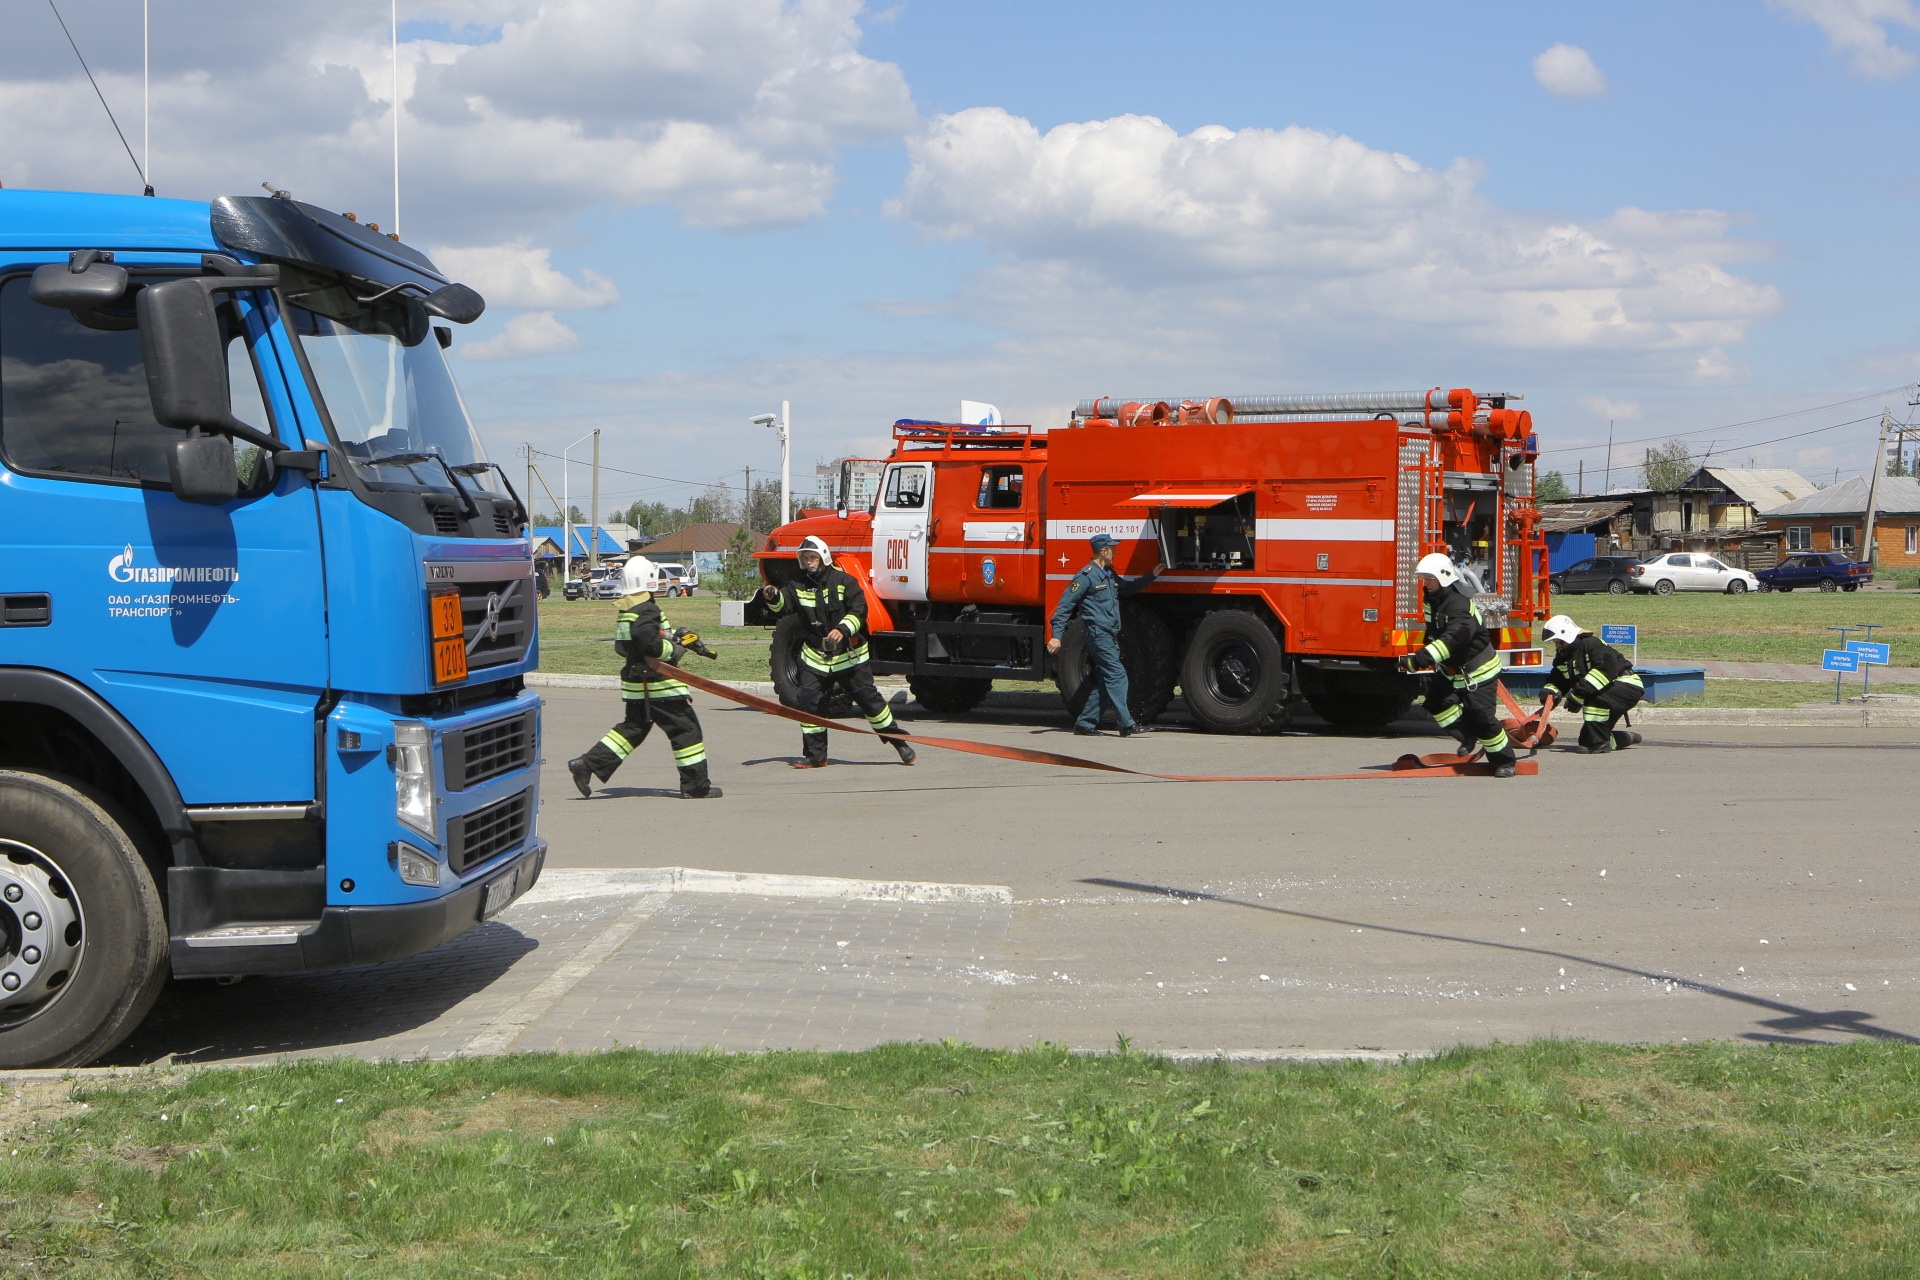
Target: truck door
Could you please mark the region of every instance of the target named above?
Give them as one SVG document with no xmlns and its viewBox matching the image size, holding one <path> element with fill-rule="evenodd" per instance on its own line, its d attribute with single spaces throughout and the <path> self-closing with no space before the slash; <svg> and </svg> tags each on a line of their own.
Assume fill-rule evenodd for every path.
<svg viewBox="0 0 1920 1280">
<path fill-rule="evenodd" d="M 928 600 L 928 568 L 933 471 L 931 463 L 891 463 L 886 470 L 872 523 L 873 586 L 882 599 L 910 601 Z"/>
<path fill-rule="evenodd" d="M 241 495 L 221 507 L 183 503 L 169 490 L 168 449 L 181 435 L 153 421 L 133 298 L 143 277 L 123 253 L 134 282 L 121 304 L 77 314 L 32 300 L 27 272 L 0 273 L 0 472 L 9 526 L 0 532 L 0 591 L 45 594 L 51 603 L 48 626 L 0 630 L 0 664 L 56 670 L 94 689 L 154 746 L 188 805 L 315 801 L 315 711 L 328 685 L 325 604 L 315 495 L 302 474 L 276 471 L 254 445 L 237 444 Z M 266 316 L 245 298 L 223 305 L 235 417 L 299 446 L 279 366 L 268 345 Z"/>
</svg>

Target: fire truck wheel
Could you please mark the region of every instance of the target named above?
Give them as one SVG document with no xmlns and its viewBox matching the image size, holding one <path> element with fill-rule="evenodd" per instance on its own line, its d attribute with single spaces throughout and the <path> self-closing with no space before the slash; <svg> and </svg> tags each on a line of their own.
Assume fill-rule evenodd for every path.
<svg viewBox="0 0 1920 1280">
<path fill-rule="evenodd" d="M 0 1068 L 84 1066 L 119 1043 L 146 1016 L 167 977 L 168 930 L 154 881 L 123 820 L 108 800 L 70 782 L 33 773 L 0 769 Z"/>
<path fill-rule="evenodd" d="M 1289 689 L 1281 640 L 1260 617 L 1241 609 L 1223 609 L 1208 613 L 1194 629 L 1180 670 L 1180 684 L 1190 713 L 1201 728 L 1216 733 L 1267 733 L 1283 726 L 1290 715 Z"/>
<path fill-rule="evenodd" d="M 990 679 L 918 674 L 908 677 L 908 684 L 914 698 L 927 710 L 944 714 L 964 714 L 973 710 L 991 691 L 992 683 Z"/>
<path fill-rule="evenodd" d="M 1174 694 L 1177 672 L 1176 652 L 1171 632 L 1158 610 L 1130 600 L 1122 604 L 1121 660 L 1128 674 L 1130 711 L 1137 723 L 1152 724 L 1164 713 Z M 1054 662 L 1054 680 L 1069 711 L 1077 717 L 1085 702 L 1092 662 L 1086 646 L 1084 625 L 1077 620 L 1068 628 Z"/>
<path fill-rule="evenodd" d="M 798 671 L 801 661 L 804 621 L 798 615 L 790 615 L 777 623 L 771 636 L 770 667 L 778 698 L 785 705 L 798 706 Z M 854 707 L 843 691 L 837 689 L 828 696 L 818 713 L 828 718 L 845 718 L 853 713 Z"/>
</svg>

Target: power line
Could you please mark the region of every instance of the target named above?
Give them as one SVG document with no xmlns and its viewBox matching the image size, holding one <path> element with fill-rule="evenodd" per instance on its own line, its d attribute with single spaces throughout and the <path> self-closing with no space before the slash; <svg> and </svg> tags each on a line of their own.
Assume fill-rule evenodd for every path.
<svg viewBox="0 0 1920 1280">
<path fill-rule="evenodd" d="M 1739 422 L 1630 440 L 1614 441 L 1616 445 L 1660 443 L 1666 440 L 1702 436 L 1717 437 L 1719 433 L 1884 398 L 1898 392 L 1911 392 L 1916 384 L 1902 384 L 1898 386 L 1844 400 Z M 1548 454 L 1588 452 L 1607 448 L 1603 442 L 1589 445 L 1551 447 L 1541 451 Z M 1729 444 L 1729 449 L 1757 447 L 1756 443 Z M 1833 424 L 1837 427 L 1854 423 Z M 1865 421 L 1870 419 L 1864 418 L 1853 421 Z M 1877 414 L 1869 417 L 1877 419 Z"/>
<path fill-rule="evenodd" d="M 726 488 L 730 491 L 740 491 L 739 487 L 726 484 L 724 480 L 717 478 L 706 480 L 693 480 L 677 478 L 607 466 L 603 464 L 601 470 L 664 482 L 669 485 L 706 488 L 719 487 Z M 561 456 L 537 449 L 532 451 L 537 455 L 557 459 Z"/>
</svg>

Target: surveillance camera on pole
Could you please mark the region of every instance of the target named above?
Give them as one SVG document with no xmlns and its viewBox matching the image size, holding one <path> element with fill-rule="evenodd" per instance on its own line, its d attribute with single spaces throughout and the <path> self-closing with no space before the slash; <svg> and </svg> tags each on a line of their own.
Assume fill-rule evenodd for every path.
<svg viewBox="0 0 1920 1280">
<path fill-rule="evenodd" d="M 754 425 L 777 428 L 782 450 L 781 496 L 779 514 L 775 525 L 787 523 L 791 515 L 789 498 L 790 482 L 789 412 L 790 402 L 783 400 L 781 414 L 775 415 L 770 413 L 753 416 L 750 420 Z M 752 497 L 750 492 L 747 496 L 749 503 Z"/>
</svg>

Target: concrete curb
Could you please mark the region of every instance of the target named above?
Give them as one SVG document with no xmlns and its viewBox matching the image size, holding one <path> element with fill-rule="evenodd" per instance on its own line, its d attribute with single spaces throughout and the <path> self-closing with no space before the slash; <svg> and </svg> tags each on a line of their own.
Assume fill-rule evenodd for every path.
<svg viewBox="0 0 1920 1280">
<path fill-rule="evenodd" d="M 962 902 L 1008 904 L 1014 900 L 1008 886 L 934 882 L 878 881 L 819 876 L 724 872 L 680 867 L 625 869 L 550 868 L 543 873 L 535 888 L 517 900 L 516 905 L 572 901 L 579 898 L 681 893 L 746 895 L 821 900 L 888 901 L 927 904 Z"/>
<path fill-rule="evenodd" d="M 1829 707 L 1761 708 L 1667 708 L 1645 705 L 1632 712 L 1634 723 L 1679 727 L 1736 727 L 1740 726 L 1846 728 L 1920 727 L 1920 706 L 1841 705 Z M 1065 711 L 1059 696 L 1051 693 L 995 691 L 980 705 L 986 710 Z M 618 677 L 535 673 L 526 676 L 528 686 L 618 691 L 620 684 Z M 771 682 L 722 682 L 744 692 L 770 698 L 777 696 Z M 898 707 L 912 700 L 904 687 L 880 682 L 891 704 Z M 1557 721 L 1577 727 L 1578 718 L 1562 716 Z M 1180 699 L 1176 697 L 1168 710 L 1183 710 Z"/>
</svg>

